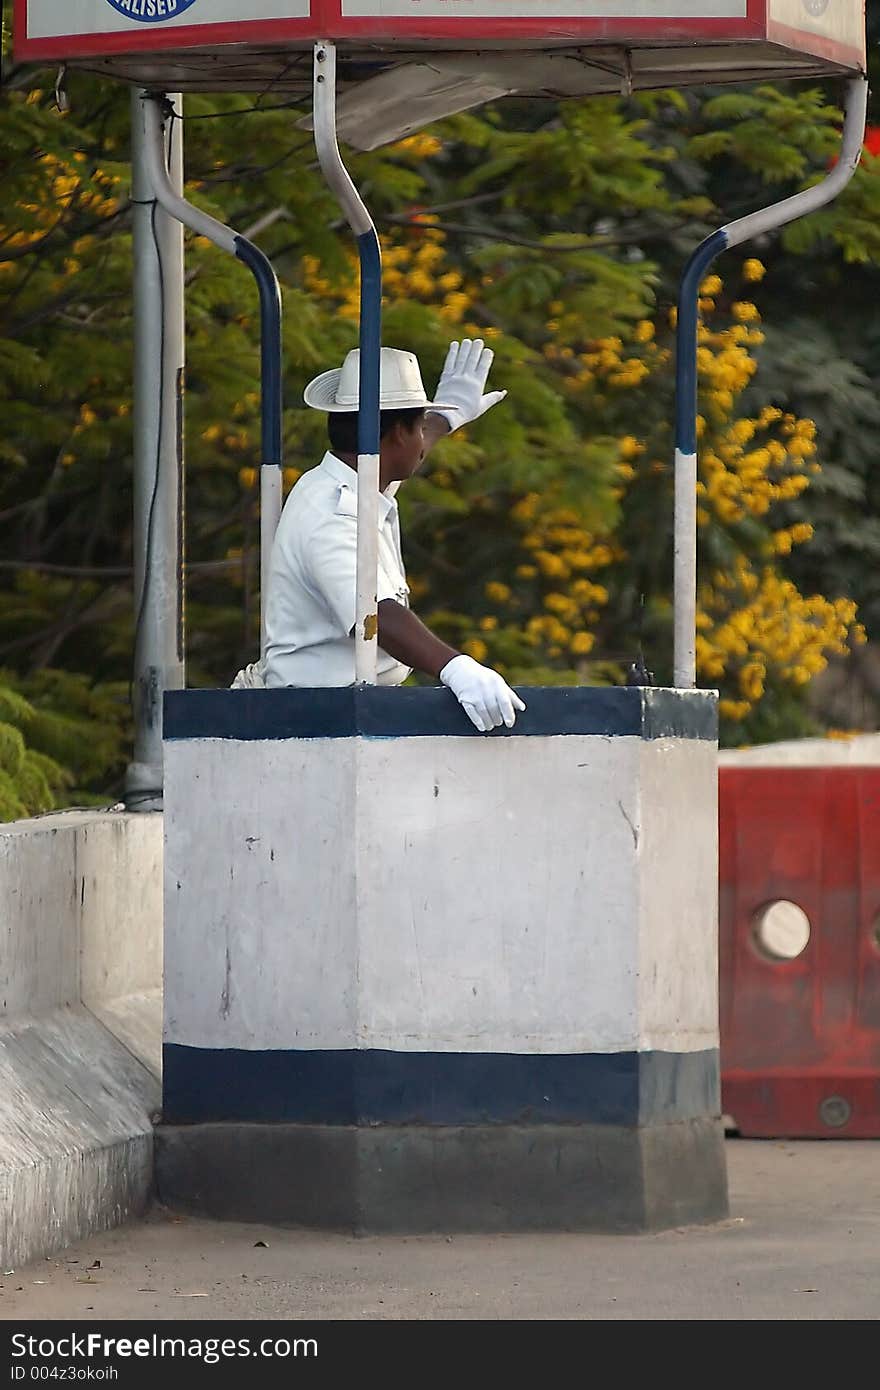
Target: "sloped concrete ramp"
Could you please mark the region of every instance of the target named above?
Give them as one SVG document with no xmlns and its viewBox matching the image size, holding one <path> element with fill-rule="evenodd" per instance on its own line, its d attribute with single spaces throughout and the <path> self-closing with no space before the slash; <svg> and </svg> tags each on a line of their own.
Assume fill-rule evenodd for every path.
<svg viewBox="0 0 880 1390">
<path fill-rule="evenodd" d="M 0 895 L 3 947 L 0 957 L 0 1259 L 3 1269 L 13 1268 L 140 1214 L 149 1200 L 153 1170 L 153 1118 L 160 1105 L 162 817 L 111 812 L 67 812 L 0 827 Z"/>
</svg>

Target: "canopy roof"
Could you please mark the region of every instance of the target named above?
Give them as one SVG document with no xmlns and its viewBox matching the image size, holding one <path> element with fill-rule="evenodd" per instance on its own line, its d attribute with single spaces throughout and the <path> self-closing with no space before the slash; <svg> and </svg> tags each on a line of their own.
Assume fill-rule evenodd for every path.
<svg viewBox="0 0 880 1390">
<path fill-rule="evenodd" d="M 850 74 L 865 69 L 864 0 L 16 0 L 16 60 L 23 62 L 63 62 L 137 85 L 172 91 L 240 91 L 287 97 L 311 93 L 313 44 L 320 39 L 337 43 L 341 136 L 365 148 L 381 142 L 387 121 L 363 127 L 364 112 L 406 102 L 394 125 L 397 135 L 437 117 L 505 94 L 569 96 L 669 87 Z M 348 89 L 379 80 L 354 98 Z"/>
</svg>

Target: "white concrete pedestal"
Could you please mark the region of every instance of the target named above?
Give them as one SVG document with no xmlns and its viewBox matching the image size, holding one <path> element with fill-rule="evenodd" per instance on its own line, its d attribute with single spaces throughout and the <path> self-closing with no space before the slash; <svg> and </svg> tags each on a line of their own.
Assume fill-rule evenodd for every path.
<svg viewBox="0 0 880 1390">
<path fill-rule="evenodd" d="M 716 744 L 714 695 L 653 689 L 532 689 L 515 730 L 480 736 L 443 689 L 180 692 L 165 697 L 166 892 L 164 1106 L 156 1143 L 162 1200 L 213 1214 L 369 1230 L 638 1229 L 716 1219 L 727 1213 L 718 1081 Z"/>
</svg>

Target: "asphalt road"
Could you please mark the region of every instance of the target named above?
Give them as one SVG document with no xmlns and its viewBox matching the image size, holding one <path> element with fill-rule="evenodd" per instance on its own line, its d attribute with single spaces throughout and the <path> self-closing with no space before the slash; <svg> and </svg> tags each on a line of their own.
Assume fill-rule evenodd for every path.
<svg viewBox="0 0 880 1390">
<path fill-rule="evenodd" d="M 86 1241 L 58 1255 L 0 1277 L 0 1320 L 295 1320 L 299 1319 L 398 1320 L 723 1320 L 876 1319 L 880 1314 L 880 1141 L 779 1142 L 727 1140 L 732 1216 L 724 1223 L 639 1236 L 539 1235 L 368 1238 L 188 1219 L 156 1208 L 144 1219 Z"/>
</svg>

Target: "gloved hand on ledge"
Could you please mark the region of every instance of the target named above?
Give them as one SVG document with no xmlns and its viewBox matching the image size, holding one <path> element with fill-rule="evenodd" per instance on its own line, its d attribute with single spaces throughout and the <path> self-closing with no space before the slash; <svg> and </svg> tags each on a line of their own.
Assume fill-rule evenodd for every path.
<svg viewBox="0 0 880 1390">
<path fill-rule="evenodd" d="M 524 711 L 526 706 L 497 672 L 462 654 L 449 661 L 439 673 L 441 682 L 451 690 L 474 725 L 481 732 L 489 732 L 503 723 L 509 728 L 514 727 L 517 711 Z"/>
</svg>

